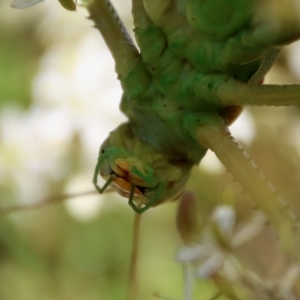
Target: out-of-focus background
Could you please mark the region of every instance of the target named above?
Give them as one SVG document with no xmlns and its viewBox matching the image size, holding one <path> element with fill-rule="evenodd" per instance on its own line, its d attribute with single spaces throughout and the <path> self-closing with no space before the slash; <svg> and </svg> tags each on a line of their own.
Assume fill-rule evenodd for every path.
<svg viewBox="0 0 300 300">
<path fill-rule="evenodd" d="M 3 0 L 0 4 L 0 209 L 15 205 L 30 205 L 51 196 L 93 190 L 91 181 L 99 147 L 109 132 L 126 119 L 118 110 L 121 90 L 115 74 L 113 61 L 100 35 L 86 18 L 85 10 L 79 8 L 77 12 L 67 12 L 54 0 L 49 0 L 25 10 L 10 9 L 10 0 Z M 133 224 L 133 212 L 125 200 L 114 193 L 101 196 L 94 195 L 47 206 L 31 211 L 19 211 L 0 218 L 0 300 L 59 300 L 126 299 Z M 232 133 L 244 146 L 281 195 L 288 199 L 291 207 L 296 213 L 300 211 L 300 108 L 294 107 L 270 108 L 247 108 L 232 128 Z M 154 292 L 173 299 L 182 299 L 181 268 L 173 259 L 175 251 L 181 244 L 175 225 L 177 203 L 170 203 L 150 210 L 143 215 L 141 233 L 139 267 L 138 272 L 140 299 L 150 299 Z M 195 190 L 199 204 L 199 218 L 204 220 L 218 203 L 235 201 L 239 212 L 238 218 L 242 219 L 252 207 L 212 153 L 208 153 L 200 167 L 195 169 L 187 188 Z M 278 276 L 278 268 L 273 272 L 271 267 L 277 254 L 268 238 L 266 232 L 250 247 L 245 247 L 240 255 L 263 277 Z M 296 83 L 300 81 L 300 43 L 296 43 L 283 53 L 267 79 L 270 83 Z M 128 1 L 114 0 L 115 5 L 129 30 L 133 28 Z M 216 291 L 212 284 L 203 282 L 196 286 L 199 299 L 211 299 Z"/>
</svg>

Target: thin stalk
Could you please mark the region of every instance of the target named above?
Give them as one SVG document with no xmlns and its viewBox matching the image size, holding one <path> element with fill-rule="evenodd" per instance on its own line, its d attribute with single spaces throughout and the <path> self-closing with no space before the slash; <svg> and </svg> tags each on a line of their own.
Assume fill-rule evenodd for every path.
<svg viewBox="0 0 300 300">
<path fill-rule="evenodd" d="M 98 191 L 92 190 L 91 191 L 87 191 L 73 194 L 67 194 L 52 196 L 44 199 L 35 203 L 33 203 L 25 205 L 14 205 L 7 207 L 0 208 L 0 217 L 4 216 L 8 214 L 16 212 L 36 209 L 47 205 L 60 203 L 66 200 L 80 197 L 84 196 L 95 195 L 99 195 Z M 114 191 L 113 189 L 108 189 L 104 192 L 106 193 Z"/>
<path fill-rule="evenodd" d="M 137 268 L 139 241 L 140 230 L 141 218 L 141 214 L 136 213 L 134 219 L 134 224 L 133 239 L 131 256 L 130 263 L 129 278 L 129 282 L 128 299 L 131 300 L 137 300 L 138 298 L 138 291 L 137 272 Z"/>
<path fill-rule="evenodd" d="M 193 268 L 188 264 L 184 264 L 183 267 L 183 276 L 184 284 L 183 282 L 184 290 L 184 300 L 192 300 L 193 298 L 193 285 L 194 277 Z"/>
</svg>

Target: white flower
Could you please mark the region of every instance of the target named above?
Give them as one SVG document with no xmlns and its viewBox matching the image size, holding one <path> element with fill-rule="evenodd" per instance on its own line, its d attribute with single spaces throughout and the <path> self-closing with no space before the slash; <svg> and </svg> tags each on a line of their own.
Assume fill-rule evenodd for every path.
<svg viewBox="0 0 300 300">
<path fill-rule="evenodd" d="M 208 224 L 202 232 L 199 243 L 189 244 L 181 248 L 176 255 L 176 260 L 183 264 L 184 276 L 184 300 L 191 300 L 193 297 L 193 274 L 196 273 L 196 277 L 202 279 L 214 277 L 224 278 L 225 281 L 235 281 L 241 275 L 240 265 L 232 254 L 233 249 L 254 238 L 262 229 L 266 221 L 265 217 L 261 212 L 254 213 L 252 219 L 237 231 L 233 233 L 236 217 L 234 209 L 230 206 L 223 205 L 216 208 Z M 235 293 L 227 283 L 220 291 L 229 297 L 235 297 Z M 226 277 L 219 275 L 219 270 L 226 274 Z"/>
<path fill-rule="evenodd" d="M 253 218 L 238 231 L 232 234 L 235 223 L 236 214 L 232 207 L 223 205 L 216 208 L 208 225 L 204 230 L 199 243 L 185 246 L 179 250 L 176 256 L 176 260 L 184 264 L 193 263 L 196 267 L 196 276 L 199 278 L 208 278 L 210 277 L 223 268 L 226 258 L 230 261 L 231 251 L 235 248 L 252 239 L 261 231 L 266 221 L 265 216 L 259 212 L 253 214 Z"/>
<path fill-rule="evenodd" d="M 232 288 L 238 283 L 258 299 L 263 300 L 297 300 L 291 291 L 293 287 L 299 278 L 300 272 L 300 265 L 294 265 L 290 266 L 282 277 L 275 280 L 262 279 L 252 271 L 242 267 L 237 259 L 233 254 L 232 250 L 253 239 L 262 229 L 266 222 L 265 216 L 259 212 L 253 213 L 253 218 L 238 230 L 234 230 L 236 214 L 232 207 L 228 206 L 220 206 L 215 209 L 209 223 L 202 233 L 199 242 L 182 247 L 178 252 L 176 256 L 176 260 L 183 264 L 185 273 L 195 270 L 195 274 L 197 278 L 204 279 L 213 278 L 220 289 L 220 292 L 229 295 L 234 295 L 233 299 L 239 299 Z M 185 299 L 192 299 L 192 280 L 191 275 L 186 275 L 185 278 Z M 224 283 L 219 286 L 217 282 L 221 280 Z"/>
</svg>

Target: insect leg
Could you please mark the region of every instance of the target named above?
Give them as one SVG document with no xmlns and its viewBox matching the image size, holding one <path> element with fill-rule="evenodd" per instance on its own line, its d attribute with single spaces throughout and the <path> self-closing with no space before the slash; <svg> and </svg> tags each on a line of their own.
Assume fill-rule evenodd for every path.
<svg viewBox="0 0 300 300">
<path fill-rule="evenodd" d="M 235 105 L 248 106 L 287 106 L 298 105 L 300 102 L 300 85 L 296 84 L 286 85 L 267 85 L 249 84 L 241 82 L 225 75 L 214 74 L 216 75 L 212 75 L 198 76 L 194 82 L 194 90 L 195 94 L 199 99 L 203 98 L 209 102 L 221 106 Z"/>
<path fill-rule="evenodd" d="M 287 203 L 282 200 L 264 176 L 260 172 L 256 165 L 252 161 L 250 157 L 246 154 L 242 148 L 234 139 L 230 134 L 229 130 L 221 123 L 202 125 L 196 129 L 196 138 L 198 142 L 212 150 L 224 165 L 228 171 L 241 186 L 247 195 L 251 197 L 256 206 L 263 211 L 266 215 L 270 224 L 275 228 L 278 234 L 280 243 L 283 249 L 294 258 L 299 258 L 300 239 L 298 230 L 300 229 L 298 221 L 293 213 L 289 209 Z"/>
<path fill-rule="evenodd" d="M 115 61 L 116 65 L 116 72 L 120 75 L 128 70 L 132 63 L 139 55 L 139 53 L 127 31 L 119 17 L 113 6 L 109 0 L 85 0 L 84 3 L 86 7 L 90 14 L 89 18 L 94 22 L 95 26 L 100 32 L 104 39 Z"/>
<path fill-rule="evenodd" d="M 140 48 L 144 63 L 148 70 L 153 76 L 153 82 L 158 91 L 175 101 L 181 101 L 185 102 L 187 98 L 189 99 L 194 96 L 187 87 L 193 72 L 189 72 L 191 66 L 187 63 L 186 59 L 183 59 L 175 54 L 169 47 L 167 39 L 163 27 L 156 26 L 152 21 L 156 5 L 150 1 L 132 0 L 132 11 L 134 19 L 135 31 L 136 40 Z M 164 0 L 161 5 L 158 5 L 157 8 L 161 14 L 165 6 L 169 4 L 168 0 Z M 172 12 L 167 16 L 164 14 L 162 18 L 165 21 L 169 19 L 174 21 L 174 16 Z M 179 86 L 178 81 L 182 81 L 184 77 L 183 88 L 179 90 Z M 151 10 L 152 18 L 148 15 L 148 10 Z M 171 1 L 169 5 L 173 5 Z"/>
<path fill-rule="evenodd" d="M 255 47 L 260 47 L 281 46 L 289 44 L 299 39 L 300 37 L 300 28 L 299 24 L 300 8 L 298 1 L 293 0 L 279 1 L 273 1 L 263 0 L 254 5 L 254 13 L 251 22 L 251 26 L 248 26 L 242 33 L 240 37 L 241 42 L 246 46 Z"/>
<path fill-rule="evenodd" d="M 266 52 L 270 47 L 276 50 L 297 40 L 300 38 L 300 28 L 299 23 L 300 7 L 296 0 L 276 1 L 261 0 L 256 4 L 252 4 L 252 16 L 248 26 L 241 28 L 240 32 L 228 38 L 226 43 L 223 48 L 219 58 L 220 62 L 231 65 L 235 65 L 241 63 L 246 63 L 245 59 L 247 56 L 248 61 L 259 59 L 264 52 Z M 273 54 L 267 53 L 265 55 L 268 57 Z"/>
<path fill-rule="evenodd" d="M 139 96 L 144 95 L 151 81 L 150 75 L 146 69 L 141 59 L 139 52 L 128 33 L 113 6 L 109 0 L 83 0 L 87 9 L 90 14 L 89 18 L 94 21 L 95 27 L 99 30 L 105 41 L 115 61 L 118 78 L 121 82 L 123 90 L 128 98 L 129 99 L 135 99 Z"/>
<path fill-rule="evenodd" d="M 142 55 L 145 62 L 149 70 L 153 73 L 157 73 L 159 65 L 159 60 L 162 54 L 167 47 L 167 42 L 165 36 L 159 28 L 155 26 L 150 18 L 147 13 L 144 6 L 143 1 L 139 0 L 132 0 L 132 11 L 135 28 L 135 34 L 137 42 L 141 50 Z"/>
<path fill-rule="evenodd" d="M 98 179 L 99 172 L 101 164 L 100 159 L 98 159 L 93 176 L 93 180 L 92 181 L 94 185 L 96 190 L 98 191 L 98 193 L 102 194 L 105 190 L 112 182 L 115 178 L 115 175 L 111 175 L 102 188 L 99 187 L 97 183 Z"/>
<path fill-rule="evenodd" d="M 300 13 L 300 7 L 297 1 L 292 0 L 282 1 L 264 1 L 260 1 L 259 6 L 253 8 L 256 10 L 253 14 L 252 19 L 248 25 L 238 33 L 228 38 L 218 59 L 221 65 L 235 65 L 260 59 L 263 55 L 265 62 L 261 63 L 266 66 L 265 74 L 277 58 L 279 51 L 282 47 L 300 39 L 300 25 L 299 21 Z"/>
<path fill-rule="evenodd" d="M 167 41 L 165 36 L 161 29 L 154 24 L 148 15 L 142 0 L 132 0 L 132 12 L 134 20 L 135 30 L 135 35 L 143 57 L 143 59 L 149 71 L 153 74 L 157 75 L 162 73 L 173 61 L 177 59 L 175 55 L 168 49 Z"/>
<path fill-rule="evenodd" d="M 138 207 L 134 202 L 133 200 L 134 194 L 135 185 L 133 183 L 131 190 L 129 198 L 128 203 L 133 209 L 136 213 L 141 214 L 150 208 L 156 205 L 156 204 L 160 199 L 162 193 L 164 189 L 164 184 L 160 184 L 158 187 L 154 197 L 148 203 L 142 207 Z"/>
<path fill-rule="evenodd" d="M 140 208 L 136 206 L 136 205 L 133 200 L 134 194 L 135 186 L 136 185 L 132 184 L 130 193 L 128 203 L 133 209 L 136 213 L 140 214 Z"/>
<path fill-rule="evenodd" d="M 260 85 L 244 84 L 235 80 L 230 80 L 225 83 L 221 84 L 216 90 L 216 94 L 223 104 L 227 105 L 234 104 L 258 106 L 281 106 L 298 105 L 300 102 L 300 85 L 295 84 L 291 85 Z"/>
</svg>

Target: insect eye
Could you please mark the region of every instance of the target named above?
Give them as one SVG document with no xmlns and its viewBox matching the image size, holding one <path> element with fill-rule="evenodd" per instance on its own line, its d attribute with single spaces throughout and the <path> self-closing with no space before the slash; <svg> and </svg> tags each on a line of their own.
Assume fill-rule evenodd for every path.
<svg viewBox="0 0 300 300">
<path fill-rule="evenodd" d="M 102 149 L 101 152 L 101 154 L 105 153 L 105 149 Z"/>
</svg>

